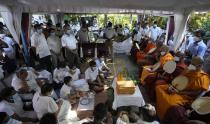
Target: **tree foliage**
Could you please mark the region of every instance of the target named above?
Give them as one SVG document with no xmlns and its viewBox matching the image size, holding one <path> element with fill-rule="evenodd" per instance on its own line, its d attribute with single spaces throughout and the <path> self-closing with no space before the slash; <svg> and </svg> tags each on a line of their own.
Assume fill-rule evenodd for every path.
<svg viewBox="0 0 210 124">
<path fill-rule="evenodd" d="M 206 32 L 210 32 L 210 12 L 206 13 L 197 13 L 193 12 L 190 17 L 188 24 L 188 29 L 191 33 L 192 32 L 198 29 L 202 29 L 206 31 Z"/>
</svg>

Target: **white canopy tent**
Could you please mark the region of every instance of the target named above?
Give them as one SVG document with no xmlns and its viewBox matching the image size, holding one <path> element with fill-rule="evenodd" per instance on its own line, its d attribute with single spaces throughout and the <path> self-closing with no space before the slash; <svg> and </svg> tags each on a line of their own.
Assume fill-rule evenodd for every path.
<svg viewBox="0 0 210 124">
<path fill-rule="evenodd" d="M 175 30 L 174 34 L 175 42 L 175 50 L 179 46 L 184 36 L 183 34 L 185 30 L 187 21 L 190 13 L 194 10 L 195 11 L 208 11 L 210 8 L 210 0 L 0 0 L 0 12 L 6 23 L 6 24 L 15 40 L 16 40 L 18 43 L 21 29 L 21 18 L 22 12 L 37 13 L 37 12 L 60 13 L 138 13 L 153 14 L 157 14 L 174 15 L 175 19 Z"/>
</svg>

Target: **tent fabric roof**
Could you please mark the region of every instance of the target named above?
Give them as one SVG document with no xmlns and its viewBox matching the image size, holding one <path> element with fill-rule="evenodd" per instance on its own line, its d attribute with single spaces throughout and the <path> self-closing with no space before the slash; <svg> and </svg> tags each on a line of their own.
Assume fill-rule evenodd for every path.
<svg viewBox="0 0 210 124">
<path fill-rule="evenodd" d="M 209 10 L 210 2 L 210 0 L 0 0 L 1 1 L 0 3 L 3 4 L 10 6 L 15 6 L 20 5 L 23 9 L 23 11 L 30 12 L 62 12 L 83 13 L 92 13 L 113 12 L 124 13 L 128 12 L 135 13 L 142 13 L 142 10 L 152 10 L 161 11 L 167 13 L 169 12 L 167 11 L 173 12 L 187 9 L 201 11 Z"/>
</svg>

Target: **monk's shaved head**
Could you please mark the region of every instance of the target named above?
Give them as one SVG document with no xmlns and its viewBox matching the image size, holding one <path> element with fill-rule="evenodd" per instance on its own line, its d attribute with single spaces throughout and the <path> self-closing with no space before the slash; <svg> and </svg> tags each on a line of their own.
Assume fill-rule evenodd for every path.
<svg viewBox="0 0 210 124">
<path fill-rule="evenodd" d="M 169 50 L 168 46 L 164 45 L 161 47 L 161 51 L 163 51 L 168 52 Z"/>
<path fill-rule="evenodd" d="M 191 61 L 191 64 L 195 66 L 198 66 L 203 64 L 203 60 L 199 57 L 193 57 Z"/>
</svg>

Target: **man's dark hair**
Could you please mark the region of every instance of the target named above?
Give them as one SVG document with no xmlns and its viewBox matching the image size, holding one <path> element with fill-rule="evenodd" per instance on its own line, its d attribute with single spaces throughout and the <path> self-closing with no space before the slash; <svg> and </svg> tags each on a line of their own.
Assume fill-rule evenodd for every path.
<svg viewBox="0 0 210 124">
<path fill-rule="evenodd" d="M 91 62 L 90 60 L 89 66 L 96 66 L 96 62 L 92 60 Z"/>
<path fill-rule="evenodd" d="M 7 116 L 6 112 L 0 112 L 0 124 L 3 124 L 5 119 Z"/>
<path fill-rule="evenodd" d="M 66 84 L 73 79 L 72 78 L 71 76 L 68 76 L 64 77 L 64 83 Z"/>
<path fill-rule="evenodd" d="M 200 30 L 197 30 L 194 32 L 195 36 L 201 37 L 201 38 L 205 36 L 206 34 L 207 33 L 203 30 L 199 29 Z"/>
<path fill-rule="evenodd" d="M 56 26 L 57 27 L 61 27 L 61 23 L 57 23 Z"/>
<path fill-rule="evenodd" d="M 53 91 L 53 87 L 49 84 L 44 84 L 41 88 L 41 94 L 45 94 L 49 92 Z"/>
<path fill-rule="evenodd" d="M 157 21 L 154 21 L 154 24 L 157 24 Z"/>
<path fill-rule="evenodd" d="M 112 27 L 112 23 L 110 22 L 109 21 L 107 26 L 109 27 Z"/>
<path fill-rule="evenodd" d="M 40 27 L 41 29 L 41 24 L 35 24 L 34 27 L 35 30 L 39 29 Z"/>
<path fill-rule="evenodd" d="M 58 70 L 60 68 L 65 68 L 66 67 L 66 63 L 63 61 L 59 61 L 57 66 Z"/>
<path fill-rule="evenodd" d="M 107 115 L 108 110 L 106 105 L 104 103 L 100 103 L 96 105 L 94 109 L 93 114 L 95 120 L 103 120 Z"/>
<path fill-rule="evenodd" d="M 39 123 L 40 124 L 57 124 L 58 122 L 57 123 L 57 119 L 55 115 L 56 114 L 51 113 L 47 113 L 45 114 L 44 114 Z"/>
<path fill-rule="evenodd" d="M 8 98 L 9 97 L 13 95 L 14 89 L 11 87 L 7 87 L 3 89 L 2 89 L 0 93 L 0 101 L 1 101 Z"/>
<path fill-rule="evenodd" d="M 64 24 L 68 25 L 67 24 L 70 22 L 68 20 L 64 20 Z"/>
</svg>

